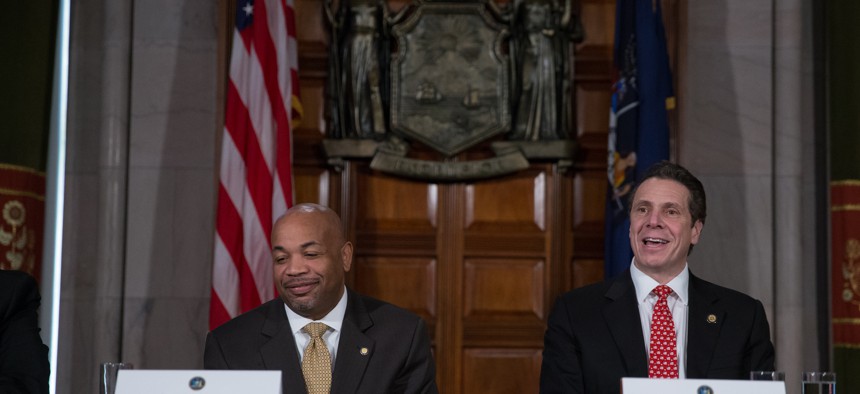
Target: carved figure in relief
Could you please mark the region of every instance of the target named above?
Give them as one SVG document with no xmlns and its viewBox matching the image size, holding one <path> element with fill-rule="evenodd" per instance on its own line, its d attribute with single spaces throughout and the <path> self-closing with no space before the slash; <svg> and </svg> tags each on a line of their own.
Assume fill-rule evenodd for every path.
<svg viewBox="0 0 860 394">
<path fill-rule="evenodd" d="M 563 5 L 554 0 L 515 0 L 513 10 L 511 47 L 514 76 L 513 111 L 513 129 L 510 135 L 510 139 L 532 141 L 565 139 L 570 125 L 570 82 L 572 58 L 570 44 L 582 40 L 582 29 L 578 19 L 572 12 L 571 0 L 564 0 Z"/>
<path fill-rule="evenodd" d="M 342 0 L 336 12 L 331 0 L 326 0 L 324 6 L 331 28 L 329 86 L 329 102 L 331 125 L 329 132 L 332 138 L 364 138 L 381 139 L 387 132 L 388 94 L 389 87 L 387 66 L 390 58 L 389 19 L 389 11 L 385 2 L 376 0 Z"/>
</svg>

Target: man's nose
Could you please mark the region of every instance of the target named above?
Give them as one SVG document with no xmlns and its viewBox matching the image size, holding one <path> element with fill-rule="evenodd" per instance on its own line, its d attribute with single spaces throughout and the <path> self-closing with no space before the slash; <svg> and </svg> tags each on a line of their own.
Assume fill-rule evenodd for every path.
<svg viewBox="0 0 860 394">
<path fill-rule="evenodd" d="M 662 227 L 662 218 L 659 212 L 655 210 L 650 212 L 649 212 L 646 225 L 650 227 Z"/>
<path fill-rule="evenodd" d="M 286 265 L 284 272 L 287 275 L 293 276 L 302 274 L 308 272 L 308 267 L 304 259 L 300 258 L 294 258 L 289 261 Z"/>
</svg>

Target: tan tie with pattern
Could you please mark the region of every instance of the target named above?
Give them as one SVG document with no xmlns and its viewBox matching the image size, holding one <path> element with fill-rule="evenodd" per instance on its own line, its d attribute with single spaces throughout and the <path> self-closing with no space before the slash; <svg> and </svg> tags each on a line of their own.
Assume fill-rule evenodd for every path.
<svg viewBox="0 0 860 394">
<path fill-rule="evenodd" d="M 322 336 L 330 327 L 322 323 L 308 323 L 302 330 L 310 335 L 311 339 L 305 350 L 302 365 L 302 369 L 308 392 L 308 394 L 328 394 L 330 391 L 332 376 L 331 359 L 330 354 Z"/>
</svg>

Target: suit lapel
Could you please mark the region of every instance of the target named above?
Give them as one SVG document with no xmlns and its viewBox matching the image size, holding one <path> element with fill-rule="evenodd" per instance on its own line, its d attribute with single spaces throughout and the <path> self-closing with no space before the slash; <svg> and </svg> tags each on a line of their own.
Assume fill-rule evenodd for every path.
<svg viewBox="0 0 860 394">
<path fill-rule="evenodd" d="M 284 304 L 279 299 L 269 303 L 266 320 L 261 331 L 262 336 L 270 339 L 260 347 L 260 352 L 265 368 L 271 370 L 282 370 L 283 387 L 291 392 L 307 393 L 299 361 L 299 356 L 296 346 L 295 338 L 286 315 Z"/>
<path fill-rule="evenodd" d="M 691 274 L 689 290 L 689 308 L 687 340 L 687 365 L 686 374 L 688 378 L 706 378 L 707 374 L 719 335 L 726 316 L 726 311 L 717 305 L 718 297 L 707 288 L 707 283 Z"/>
<path fill-rule="evenodd" d="M 363 377 L 370 358 L 374 356 L 374 341 L 363 333 L 371 327 L 373 323 L 360 297 L 348 289 L 348 301 L 346 314 L 343 322 L 334 369 L 331 393 L 355 393 Z"/>
<path fill-rule="evenodd" d="M 607 302 L 603 310 L 605 320 L 624 360 L 626 371 L 625 376 L 636 377 L 648 377 L 647 370 L 648 365 L 635 291 L 629 270 L 613 281 L 605 295 Z"/>
</svg>

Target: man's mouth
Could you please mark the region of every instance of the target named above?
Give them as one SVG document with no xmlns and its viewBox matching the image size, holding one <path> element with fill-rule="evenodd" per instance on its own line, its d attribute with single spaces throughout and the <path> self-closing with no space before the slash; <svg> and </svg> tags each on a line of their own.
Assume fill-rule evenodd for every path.
<svg viewBox="0 0 860 394">
<path fill-rule="evenodd" d="M 642 240 L 642 241 L 644 245 L 661 245 L 669 243 L 669 241 L 664 239 L 651 237 L 647 237 Z"/>
<path fill-rule="evenodd" d="M 306 294 L 319 284 L 319 281 L 313 280 L 309 281 L 294 281 L 286 283 L 283 285 L 288 291 L 294 295 L 300 296 Z"/>
</svg>

